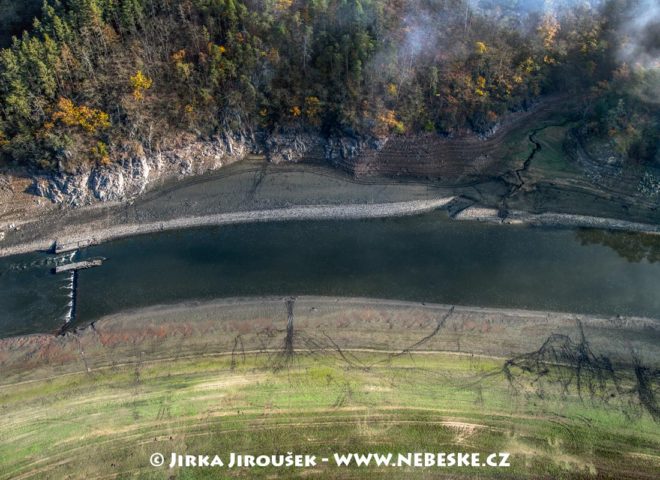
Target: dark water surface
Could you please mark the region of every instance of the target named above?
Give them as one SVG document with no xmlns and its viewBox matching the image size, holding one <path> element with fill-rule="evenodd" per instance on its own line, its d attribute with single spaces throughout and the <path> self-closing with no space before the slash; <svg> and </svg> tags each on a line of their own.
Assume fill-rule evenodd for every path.
<svg viewBox="0 0 660 480">
<path fill-rule="evenodd" d="M 605 241 L 599 242 L 597 232 L 585 241 L 584 232 L 448 221 L 442 212 L 420 216 L 377 220 L 262 223 L 178 231 L 129 238 L 85 249 L 76 258 L 107 257 L 104 266 L 79 273 L 77 304 L 77 323 L 84 323 L 121 310 L 194 299 L 259 295 L 304 295 L 359 296 L 469 305 L 508 307 L 617 315 L 639 315 L 660 318 L 660 262 L 652 263 L 647 255 L 623 255 Z M 51 259 L 37 254 L 0 259 L 0 336 L 57 330 L 66 311 L 66 278 L 49 274 Z"/>
</svg>

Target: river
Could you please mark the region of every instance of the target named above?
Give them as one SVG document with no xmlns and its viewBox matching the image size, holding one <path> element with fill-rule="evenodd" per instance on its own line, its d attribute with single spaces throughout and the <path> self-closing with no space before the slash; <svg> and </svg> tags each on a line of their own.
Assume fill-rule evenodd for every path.
<svg viewBox="0 0 660 480">
<path fill-rule="evenodd" d="M 78 260 L 100 256 L 107 258 L 103 266 L 78 273 L 75 324 L 84 324 L 109 314 L 152 305 L 226 297 L 273 295 L 321 295 L 383 298 L 464 305 L 519 308 L 613 315 L 660 316 L 660 238 L 634 234 L 611 234 L 604 232 L 491 225 L 449 220 L 442 211 L 413 217 L 363 220 L 272 222 L 185 230 L 132 237 L 80 250 L 74 257 Z M 55 275 L 50 272 L 55 262 L 66 260 L 45 254 L 29 254 L 0 259 L 0 337 L 42 332 L 55 332 L 60 328 L 70 309 L 70 275 Z"/>
</svg>

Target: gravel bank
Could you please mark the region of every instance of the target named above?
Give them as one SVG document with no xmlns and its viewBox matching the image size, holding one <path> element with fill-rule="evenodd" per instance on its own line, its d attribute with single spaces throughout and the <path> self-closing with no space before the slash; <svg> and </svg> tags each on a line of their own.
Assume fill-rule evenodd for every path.
<svg viewBox="0 0 660 480">
<path fill-rule="evenodd" d="M 523 224 L 536 226 L 582 228 L 594 228 L 626 231 L 653 234 L 660 234 L 660 225 L 635 222 L 609 218 L 581 215 L 553 213 L 534 214 L 521 211 L 509 211 L 506 216 L 502 217 L 497 209 L 474 206 L 465 209 L 454 216 L 455 220 L 468 220 L 510 225 Z"/>
<path fill-rule="evenodd" d="M 198 227 L 248 223 L 296 220 L 331 220 L 392 217 L 419 214 L 447 207 L 457 197 L 442 197 L 438 198 L 398 202 L 367 204 L 328 205 L 317 205 L 245 211 L 185 217 L 163 221 L 114 225 L 106 228 L 95 228 L 81 229 L 72 234 L 65 233 L 54 238 L 19 244 L 0 248 L 0 257 L 52 249 L 54 245 L 57 252 L 64 252 L 125 237 L 164 231 Z M 627 231 L 660 235 L 660 225 L 643 223 L 593 216 L 553 213 L 534 214 L 521 211 L 509 211 L 504 218 L 497 209 L 477 206 L 471 206 L 459 212 L 451 218 L 461 221 L 471 220 L 506 225 L 528 225 L 546 227 L 585 228 L 594 228 Z"/>
<path fill-rule="evenodd" d="M 403 202 L 372 204 L 327 205 L 305 206 L 286 208 L 229 213 L 181 218 L 159 222 L 119 225 L 100 230 L 78 232 L 73 235 L 62 235 L 56 239 L 13 246 L 0 249 L 0 256 L 5 256 L 52 248 L 54 244 L 57 252 L 63 252 L 124 237 L 163 231 L 200 227 L 245 223 L 299 220 L 353 219 L 390 217 L 419 214 L 442 208 L 451 202 L 455 197 L 444 197 L 428 200 L 418 200 Z"/>
</svg>

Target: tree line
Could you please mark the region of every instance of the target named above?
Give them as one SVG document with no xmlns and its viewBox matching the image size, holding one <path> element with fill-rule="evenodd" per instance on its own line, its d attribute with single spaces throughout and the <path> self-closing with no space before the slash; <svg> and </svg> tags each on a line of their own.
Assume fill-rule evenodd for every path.
<svg viewBox="0 0 660 480">
<path fill-rule="evenodd" d="M 381 136 L 425 131 L 451 135 L 461 131 L 488 132 L 507 111 L 523 108 L 536 97 L 555 92 L 598 92 L 606 100 L 590 120 L 592 132 L 613 137 L 625 154 L 645 158 L 656 154 L 620 122 L 634 116 L 641 131 L 652 131 L 658 116 L 616 86 L 623 67 L 617 59 L 617 22 L 631 0 L 613 0 L 609 9 L 597 11 L 585 4 L 560 14 L 544 9 L 524 11 L 507 0 L 480 7 L 464 0 L 46 0 L 30 28 L 12 39 L 0 53 L 0 149 L 5 160 L 42 169 L 74 170 L 91 163 L 108 163 L 192 138 L 208 137 L 223 131 L 306 128 L 324 133 Z M 617 116 L 616 133 L 602 122 L 615 108 L 629 113 Z M 12 10 L 12 25 L 21 24 Z M 628 70 L 629 79 L 638 73 Z"/>
</svg>

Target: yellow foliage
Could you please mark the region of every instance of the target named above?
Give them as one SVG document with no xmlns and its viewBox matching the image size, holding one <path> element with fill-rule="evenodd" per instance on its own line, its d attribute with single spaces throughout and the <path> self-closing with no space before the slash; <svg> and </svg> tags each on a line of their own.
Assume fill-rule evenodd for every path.
<svg viewBox="0 0 660 480">
<path fill-rule="evenodd" d="M 530 73 L 538 69 L 538 68 L 534 60 L 530 57 L 528 57 L 520 66 L 523 70 L 524 72 L 529 73 Z"/>
<path fill-rule="evenodd" d="M 393 130 L 397 133 L 405 133 L 405 125 L 401 121 L 396 118 L 396 112 L 392 110 L 387 110 L 379 116 L 378 120 L 380 123 Z"/>
<path fill-rule="evenodd" d="M 305 109 L 305 113 L 308 118 L 313 119 L 319 116 L 321 108 L 320 100 L 316 96 L 305 97 L 305 103 L 304 105 Z"/>
<path fill-rule="evenodd" d="M 191 63 L 184 62 L 187 54 L 185 49 L 181 49 L 171 55 L 171 59 L 174 64 L 177 72 L 181 78 L 187 79 L 190 77 L 193 66 Z M 206 56 L 204 55 L 204 62 Z"/>
<path fill-rule="evenodd" d="M 475 43 L 475 49 L 477 53 L 481 55 L 482 54 L 486 53 L 488 49 L 487 45 L 484 42 L 478 41 L 476 42 Z"/>
<path fill-rule="evenodd" d="M 479 96 L 485 96 L 487 95 L 486 86 L 486 81 L 485 77 L 481 76 L 478 76 L 477 79 L 476 83 L 477 87 L 476 86 L 475 93 Z"/>
<path fill-rule="evenodd" d="M 259 115 L 262 117 L 266 117 L 268 114 L 268 110 L 266 108 L 262 108 L 259 112 Z"/>
<path fill-rule="evenodd" d="M 130 81 L 133 88 L 133 95 L 136 101 L 141 101 L 144 97 L 144 92 L 152 87 L 153 83 L 152 79 L 144 74 L 141 70 L 138 70 L 135 75 L 130 78 Z"/>
<path fill-rule="evenodd" d="M 388 94 L 392 96 L 396 96 L 398 92 L 398 90 L 397 85 L 393 83 L 389 83 L 387 87 Z"/>
<path fill-rule="evenodd" d="M 211 42 L 209 42 L 207 46 L 209 54 L 210 54 L 214 56 L 218 56 L 218 57 L 226 53 L 226 49 L 227 48 L 222 45 L 217 45 Z"/>
<path fill-rule="evenodd" d="M 560 28 L 560 24 L 553 13 L 547 13 L 544 17 L 538 30 L 543 40 L 544 48 L 549 49 L 554 46 L 555 38 Z"/>
<path fill-rule="evenodd" d="M 5 133 L 1 130 L 0 131 L 0 147 L 7 146 L 5 145 L 9 144 L 9 140 L 7 138 Z"/>
<path fill-rule="evenodd" d="M 277 0 L 275 6 L 275 10 L 278 11 L 283 11 L 288 10 L 291 6 L 293 2 L 293 0 Z"/>
<path fill-rule="evenodd" d="M 294 117 L 298 117 L 300 116 L 302 112 L 300 107 L 298 106 L 293 106 L 290 110 L 291 115 Z"/>
<path fill-rule="evenodd" d="M 58 109 L 51 117 L 51 122 L 48 122 L 44 125 L 46 129 L 53 128 L 55 123 L 60 122 L 67 126 L 74 126 L 79 127 L 89 133 L 95 134 L 99 129 L 110 128 L 110 120 L 108 114 L 100 110 L 90 108 L 84 105 L 77 106 L 69 99 L 61 97 L 58 102 Z"/>
<path fill-rule="evenodd" d="M 179 75 L 185 79 L 187 79 L 190 77 L 191 73 L 192 64 L 183 62 L 180 62 L 176 64 L 176 68 Z"/>
</svg>

